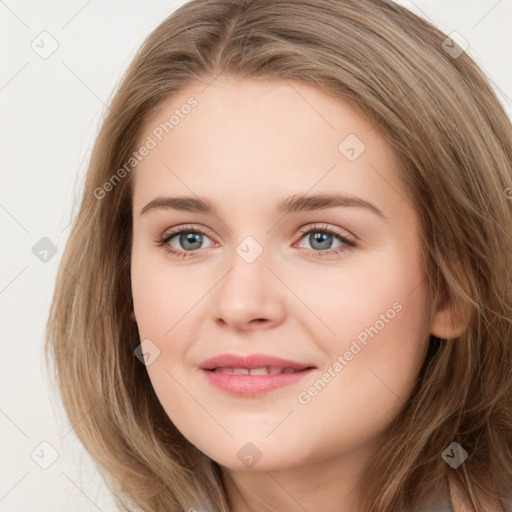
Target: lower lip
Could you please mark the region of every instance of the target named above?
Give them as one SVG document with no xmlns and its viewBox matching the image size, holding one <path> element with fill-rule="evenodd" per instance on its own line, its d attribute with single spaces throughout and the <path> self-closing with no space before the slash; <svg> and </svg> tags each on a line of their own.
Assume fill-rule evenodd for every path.
<svg viewBox="0 0 512 512">
<path fill-rule="evenodd" d="M 293 373 L 287 373 L 271 375 L 236 375 L 207 370 L 202 370 L 211 384 L 216 387 L 233 394 L 241 396 L 250 397 L 258 396 L 284 386 L 296 383 L 306 376 L 311 374 L 314 369 L 312 368 Z"/>
</svg>

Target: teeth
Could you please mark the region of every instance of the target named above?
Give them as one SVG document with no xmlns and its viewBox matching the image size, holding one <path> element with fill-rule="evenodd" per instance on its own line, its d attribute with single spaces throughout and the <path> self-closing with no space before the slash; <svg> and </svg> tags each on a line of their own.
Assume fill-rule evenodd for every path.
<svg viewBox="0 0 512 512">
<path fill-rule="evenodd" d="M 222 373 L 233 374 L 233 370 L 235 369 L 226 367 L 224 368 L 215 368 L 213 371 Z"/>
<path fill-rule="evenodd" d="M 268 375 L 269 373 L 268 368 L 253 368 L 255 369 L 250 369 L 249 371 L 251 375 Z"/>
<path fill-rule="evenodd" d="M 249 369 L 245 368 L 231 368 L 232 372 L 229 372 L 235 375 L 248 375 L 249 373 Z"/>
<path fill-rule="evenodd" d="M 282 373 L 294 373 L 298 371 L 298 370 L 291 368 L 271 367 L 253 368 L 255 369 L 242 368 L 223 367 L 214 369 L 214 371 L 222 373 L 237 375 L 274 375 Z"/>
</svg>

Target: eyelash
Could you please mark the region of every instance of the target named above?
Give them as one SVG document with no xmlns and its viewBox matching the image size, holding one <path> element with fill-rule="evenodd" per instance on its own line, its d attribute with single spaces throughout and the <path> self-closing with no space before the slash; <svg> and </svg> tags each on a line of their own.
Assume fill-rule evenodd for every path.
<svg viewBox="0 0 512 512">
<path fill-rule="evenodd" d="M 190 251 L 178 251 L 169 244 L 170 240 L 180 234 L 187 233 L 201 234 L 210 238 L 208 234 L 199 228 L 191 226 L 182 226 L 166 232 L 157 241 L 157 245 L 163 249 L 166 254 L 171 254 L 177 257 L 185 258 L 195 256 L 201 249 Z M 329 229 L 327 225 L 314 225 L 299 229 L 300 236 L 299 241 L 307 234 L 314 232 L 326 233 L 334 236 L 349 248 L 353 248 L 357 246 L 355 240 L 342 234 L 335 230 Z M 312 256 L 321 258 L 327 256 L 337 255 L 347 250 L 347 247 L 340 246 L 340 247 L 323 251 L 316 251 L 312 249 L 306 249 Z"/>
</svg>

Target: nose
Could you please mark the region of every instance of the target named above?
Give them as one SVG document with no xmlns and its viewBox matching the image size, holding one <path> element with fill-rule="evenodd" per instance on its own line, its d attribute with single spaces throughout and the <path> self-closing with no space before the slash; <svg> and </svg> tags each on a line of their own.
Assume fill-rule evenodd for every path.
<svg viewBox="0 0 512 512">
<path fill-rule="evenodd" d="M 270 270 L 267 266 L 269 262 L 264 251 L 255 261 L 249 262 L 234 251 L 230 269 L 216 287 L 215 304 L 213 308 L 214 321 L 222 326 L 229 326 L 238 330 L 249 330 L 275 327 L 283 321 L 285 314 L 286 288 L 276 276 L 275 269 Z"/>
</svg>

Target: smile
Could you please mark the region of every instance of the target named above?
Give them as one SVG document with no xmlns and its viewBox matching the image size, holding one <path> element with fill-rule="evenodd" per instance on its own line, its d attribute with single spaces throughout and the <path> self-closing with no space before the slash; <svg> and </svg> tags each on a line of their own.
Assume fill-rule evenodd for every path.
<svg viewBox="0 0 512 512">
<path fill-rule="evenodd" d="M 295 373 L 301 371 L 293 368 L 272 367 L 252 368 L 243 368 L 223 367 L 221 368 L 216 368 L 210 371 L 220 372 L 220 373 L 236 375 L 275 375 L 285 373 Z"/>
</svg>

